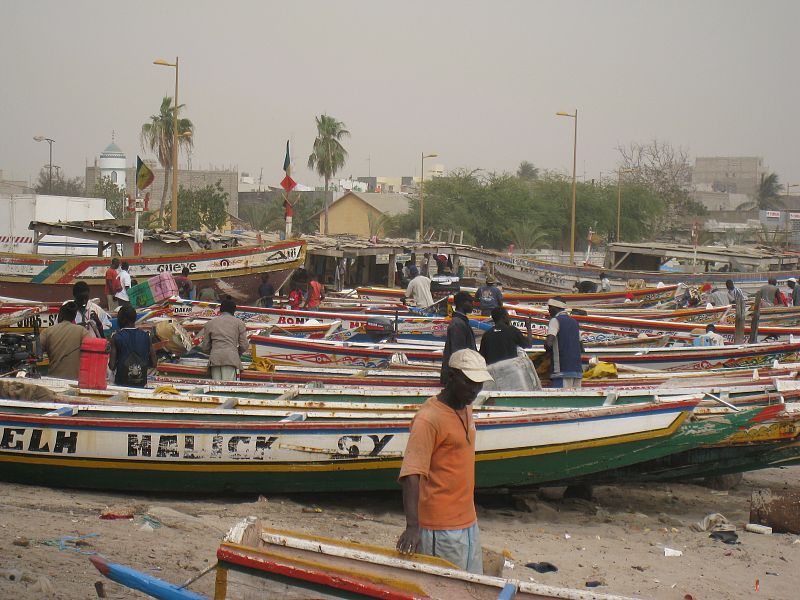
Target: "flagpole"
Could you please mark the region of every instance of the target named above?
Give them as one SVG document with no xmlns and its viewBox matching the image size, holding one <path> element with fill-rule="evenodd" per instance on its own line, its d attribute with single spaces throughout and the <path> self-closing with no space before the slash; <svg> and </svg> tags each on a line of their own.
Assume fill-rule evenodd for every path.
<svg viewBox="0 0 800 600">
<path fill-rule="evenodd" d="M 280 185 L 284 188 L 284 203 L 286 223 L 285 234 L 285 239 L 289 239 L 292 234 L 292 230 L 293 208 L 289 200 L 289 194 L 296 184 L 291 177 L 291 160 L 289 144 L 289 140 L 287 140 L 286 149 L 286 153 L 284 163 L 284 170 L 286 174 Z"/>
<path fill-rule="evenodd" d="M 139 202 L 138 193 L 138 189 L 136 195 L 137 196 L 134 200 L 134 208 L 135 212 L 134 223 L 134 256 L 140 256 L 141 254 L 142 245 L 140 240 L 139 219 L 140 213 L 142 209 Z"/>
<path fill-rule="evenodd" d="M 285 235 L 285 239 L 290 239 L 292 234 L 292 224 L 293 218 L 291 214 L 287 210 L 286 218 Z M 284 199 L 285 205 L 289 205 L 289 192 L 285 190 L 284 195 Z"/>
</svg>

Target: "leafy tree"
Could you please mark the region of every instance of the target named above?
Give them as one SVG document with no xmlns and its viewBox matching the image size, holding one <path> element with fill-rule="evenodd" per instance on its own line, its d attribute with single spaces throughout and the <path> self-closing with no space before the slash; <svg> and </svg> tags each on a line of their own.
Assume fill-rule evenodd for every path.
<svg viewBox="0 0 800 600">
<path fill-rule="evenodd" d="M 526 161 L 522 161 L 519 166 L 517 170 L 516 174 L 518 178 L 524 180 L 529 181 L 538 179 L 539 175 L 539 169 L 533 165 L 533 163 Z"/>
<path fill-rule="evenodd" d="M 160 108 L 158 113 L 150 116 L 150 121 L 142 125 L 140 136 L 142 150 L 148 149 L 155 153 L 160 164 L 164 170 L 165 180 L 159 210 L 159 217 L 163 218 L 172 165 L 173 140 L 173 118 L 175 111 L 171 97 L 165 96 L 162 100 Z M 187 118 L 178 118 L 177 123 L 179 153 L 181 148 L 187 150 L 193 147 L 194 124 Z M 181 104 L 177 108 L 179 116 L 185 105 Z"/>
<path fill-rule="evenodd" d="M 483 174 L 479 171 L 456 170 L 443 177 L 436 177 L 426 184 L 425 213 L 428 226 L 440 231 L 464 231 L 465 241 L 482 246 L 502 249 L 512 243 L 523 249 L 548 246 L 563 250 L 569 249 L 571 222 L 571 178 L 547 172 L 535 181 L 524 181 L 512 174 Z M 576 250 L 585 247 L 589 228 L 607 240 L 615 236 L 617 213 L 617 182 L 606 185 L 578 184 L 576 214 Z M 622 196 L 621 224 L 625 239 L 634 240 L 645 238 L 651 239 L 657 223 L 663 216 L 667 204 L 662 198 L 643 185 L 630 183 L 625 186 Z M 419 207 L 417 198 L 411 198 L 409 212 L 392 218 L 386 230 L 402 235 L 413 235 L 419 223 Z"/>
<path fill-rule="evenodd" d="M 737 210 L 775 210 L 785 208 L 785 204 L 780 197 L 780 191 L 784 188 L 779 183 L 777 174 L 773 172 L 767 175 L 762 174 L 758 188 L 754 199 L 744 203 L 737 207 Z"/>
<path fill-rule="evenodd" d="M 240 213 L 240 217 L 249 223 L 255 230 L 264 232 L 285 231 L 285 210 L 282 198 L 267 199 L 262 203 L 249 205 L 245 210 Z M 322 198 L 311 194 L 292 192 L 288 197 L 294 208 L 293 223 L 293 234 L 313 233 L 318 230 L 318 216 L 323 204 Z"/>
<path fill-rule="evenodd" d="M 106 210 L 110 212 L 115 218 L 120 219 L 126 216 L 125 206 L 127 196 L 124 188 L 120 188 L 117 184 L 112 181 L 110 177 L 105 176 L 96 182 L 93 190 L 91 196 L 97 198 L 104 198 L 106 201 Z"/>
<path fill-rule="evenodd" d="M 49 166 L 40 170 L 35 187 L 36 193 L 49 195 L 60 196 L 83 197 L 86 192 L 85 188 L 84 179 L 80 177 L 70 178 L 65 178 L 61 170 L 54 170 L 52 181 L 52 189 L 50 185 Z"/>
<path fill-rule="evenodd" d="M 204 227 L 209 230 L 218 230 L 227 222 L 227 215 L 228 194 L 222 187 L 220 180 L 213 184 L 197 189 L 187 189 L 182 186 L 179 187 L 178 196 L 178 229 L 184 231 L 199 230 Z M 171 205 L 166 208 L 164 218 L 171 221 Z"/>
<path fill-rule="evenodd" d="M 313 144 L 313 150 L 308 159 L 308 167 L 315 170 L 317 174 L 324 178 L 325 191 L 328 191 L 330 179 L 344 166 L 347 156 L 347 152 L 340 141 L 350 135 L 343 122 L 337 120 L 333 117 L 324 114 L 316 118 L 317 136 Z M 328 235 L 328 217 L 329 203 L 326 196 L 324 207 L 324 234 Z"/>
</svg>

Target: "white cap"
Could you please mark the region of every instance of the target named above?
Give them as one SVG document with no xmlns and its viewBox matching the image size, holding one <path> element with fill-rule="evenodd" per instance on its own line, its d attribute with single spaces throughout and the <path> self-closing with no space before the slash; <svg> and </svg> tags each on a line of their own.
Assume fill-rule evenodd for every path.
<svg viewBox="0 0 800 600">
<path fill-rule="evenodd" d="M 797 279 L 795 278 L 788 278 L 787 283 L 790 282 L 797 283 Z"/>
<path fill-rule="evenodd" d="M 565 302 L 555 299 L 549 299 L 547 305 L 547 306 L 565 309 L 567 308 L 567 304 Z"/>
<path fill-rule="evenodd" d="M 487 368 L 486 362 L 482 355 L 475 351 L 470 349 L 463 349 L 453 353 L 450 358 L 448 363 L 450 367 L 461 371 L 473 382 L 480 383 L 494 380 Z"/>
</svg>

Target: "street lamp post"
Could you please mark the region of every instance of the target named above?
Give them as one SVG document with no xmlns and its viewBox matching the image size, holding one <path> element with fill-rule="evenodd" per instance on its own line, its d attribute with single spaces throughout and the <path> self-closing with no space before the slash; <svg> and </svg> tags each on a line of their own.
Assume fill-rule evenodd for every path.
<svg viewBox="0 0 800 600">
<path fill-rule="evenodd" d="M 437 153 L 426 154 L 422 151 L 421 156 L 420 190 L 419 192 L 420 208 L 420 222 L 419 229 L 420 241 L 424 241 L 424 159 L 438 157 Z"/>
<path fill-rule="evenodd" d="M 49 165 L 48 188 L 48 194 L 52 194 L 52 180 L 53 160 L 52 149 L 54 141 L 55 140 L 39 135 L 33 137 L 33 139 L 38 142 L 44 141 L 48 142 L 49 146 Z"/>
<path fill-rule="evenodd" d="M 161 59 L 155 60 L 152 64 L 163 66 L 174 67 L 175 71 L 175 88 L 174 101 L 173 124 L 172 170 L 172 197 L 171 228 L 173 231 L 177 231 L 177 200 L 178 192 L 177 185 L 178 163 L 178 128 L 177 124 L 178 118 L 178 86 L 179 64 L 179 59 L 176 55 L 175 63 L 170 63 Z"/>
<path fill-rule="evenodd" d="M 571 216 L 571 230 L 570 253 L 570 264 L 575 264 L 574 260 L 575 240 L 576 212 L 576 166 L 577 144 L 577 134 L 578 112 L 577 107 L 574 113 L 561 112 L 557 112 L 556 115 L 572 118 L 574 119 L 573 157 L 572 197 Z"/>
</svg>

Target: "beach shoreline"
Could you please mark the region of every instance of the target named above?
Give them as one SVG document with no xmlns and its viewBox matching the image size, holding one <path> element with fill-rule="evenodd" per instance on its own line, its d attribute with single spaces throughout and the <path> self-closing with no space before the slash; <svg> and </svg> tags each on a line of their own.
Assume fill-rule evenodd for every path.
<svg viewBox="0 0 800 600">
<path fill-rule="evenodd" d="M 749 497 L 753 489 L 800 490 L 800 466 L 751 472 L 734 490 L 719 491 L 695 484 L 634 484 L 596 487 L 593 500 L 559 499 L 559 489 L 548 488 L 523 494 L 479 492 L 477 504 L 484 548 L 508 556 L 503 577 L 585 590 L 587 581 L 600 581 L 597 591 L 647 598 L 683 600 L 688 593 L 696 599 L 757 597 L 780 600 L 796 597 L 796 573 L 800 568 L 800 537 L 788 534 L 763 535 L 742 531 L 749 515 Z M 0 483 L 0 598 L 43 599 L 96 599 L 95 582 L 102 581 L 107 598 L 147 598 L 107 580 L 89 562 L 87 553 L 96 552 L 108 559 L 180 585 L 215 562 L 215 552 L 224 533 L 241 518 L 254 514 L 267 526 L 392 548 L 404 525 L 400 491 L 370 494 L 306 494 L 287 496 L 210 497 L 131 495 Z M 736 526 L 740 544 L 730 545 L 709 538 L 709 533 L 692 531 L 690 525 L 717 511 Z M 191 585 L 191 590 L 213 596 L 214 570 Z M 557 566 L 558 572 L 539 574 L 524 564 L 547 561 Z M 134 515 L 134 519 L 101 520 L 102 512 Z M 683 556 L 665 557 L 664 547 L 681 551 Z M 59 538 L 87 536 L 77 542 L 65 539 L 59 550 Z"/>
</svg>

